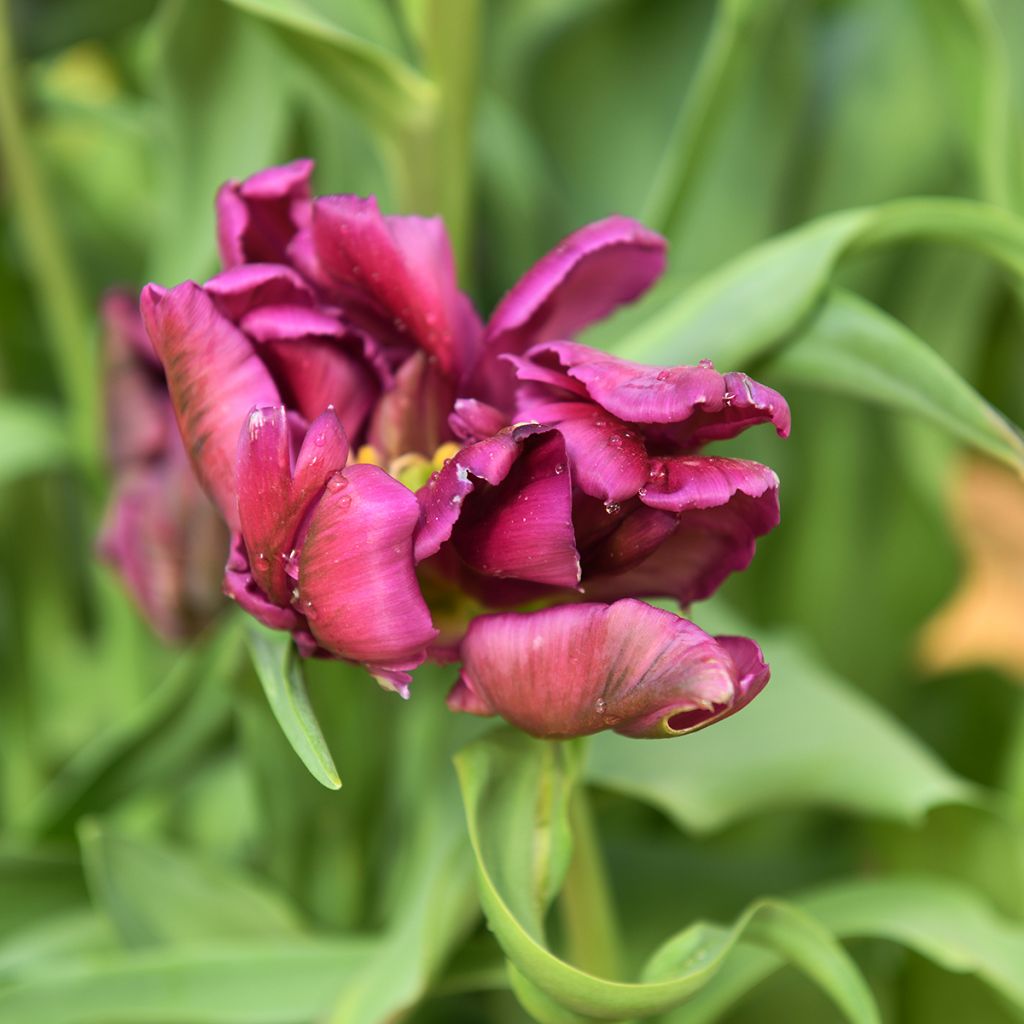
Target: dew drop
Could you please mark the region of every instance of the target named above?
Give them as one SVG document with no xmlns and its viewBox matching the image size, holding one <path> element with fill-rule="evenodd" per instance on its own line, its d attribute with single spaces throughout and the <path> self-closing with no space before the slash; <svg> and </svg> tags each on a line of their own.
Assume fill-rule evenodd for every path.
<svg viewBox="0 0 1024 1024">
<path fill-rule="evenodd" d="M 337 472 L 329 478 L 326 486 L 329 492 L 338 493 L 348 486 L 349 481 L 341 472 Z"/>
<path fill-rule="evenodd" d="M 595 709 L 598 715 L 603 717 L 607 710 L 607 701 L 602 697 L 598 697 L 595 702 Z"/>
<path fill-rule="evenodd" d="M 318 618 L 318 613 L 311 600 L 305 599 L 302 603 L 302 610 L 308 620 L 314 621 Z"/>
<path fill-rule="evenodd" d="M 723 404 L 727 406 L 731 405 L 731 404 L 735 397 L 731 392 L 725 391 L 722 396 Z"/>
<path fill-rule="evenodd" d="M 647 486 L 642 486 L 638 492 L 638 496 L 642 498 L 646 496 L 647 492 Z"/>
<path fill-rule="evenodd" d="M 352 499 L 350 495 L 341 495 L 336 502 L 336 507 L 342 511 L 346 510 L 352 505 Z"/>
<path fill-rule="evenodd" d="M 616 502 L 604 502 L 604 508 L 607 514 L 612 515 L 620 511 L 621 505 Z"/>
<path fill-rule="evenodd" d="M 600 418 L 594 420 L 594 425 L 597 427 L 602 427 L 607 426 L 607 420 Z"/>
<path fill-rule="evenodd" d="M 657 378 L 658 381 L 664 381 L 668 380 L 670 376 L 670 372 L 666 369 L 659 372 L 658 371 Z"/>
<path fill-rule="evenodd" d="M 712 361 L 708 359 L 703 359 L 699 361 L 699 366 L 704 369 L 714 369 Z"/>
<path fill-rule="evenodd" d="M 314 440 L 314 444 L 319 447 L 325 446 L 326 442 L 326 432 L 320 432 L 315 435 Z"/>
<path fill-rule="evenodd" d="M 255 557 L 254 562 L 255 567 L 261 572 L 266 572 L 270 567 L 270 559 L 262 552 Z"/>
<path fill-rule="evenodd" d="M 556 475 L 560 475 L 564 472 L 565 468 L 564 464 L 559 463 L 554 466 L 554 472 Z"/>
<path fill-rule="evenodd" d="M 615 447 L 621 447 L 623 443 L 622 437 L 618 435 L 612 435 L 608 440 L 608 444 Z"/>
<path fill-rule="evenodd" d="M 462 503 L 463 499 L 462 495 L 458 494 L 454 494 L 451 499 L 451 505 L 458 506 Z"/>
</svg>

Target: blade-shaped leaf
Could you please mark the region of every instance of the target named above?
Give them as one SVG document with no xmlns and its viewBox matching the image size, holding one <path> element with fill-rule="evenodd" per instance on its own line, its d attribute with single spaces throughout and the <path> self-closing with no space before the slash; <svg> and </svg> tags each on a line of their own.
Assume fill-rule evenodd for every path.
<svg viewBox="0 0 1024 1024">
<path fill-rule="evenodd" d="M 253 663 L 271 708 L 290 744 L 315 779 L 330 789 L 338 789 L 342 784 L 308 696 L 300 665 L 289 634 L 269 629 L 254 620 L 246 620 L 246 636 Z"/>
<path fill-rule="evenodd" d="M 995 410 L 918 336 L 875 306 L 851 294 L 840 291 L 830 293 L 821 311 L 770 361 L 771 370 L 784 379 L 836 391 L 925 417 L 958 439 L 1018 469 L 1024 468 L 1024 440 L 1016 429 Z"/>
<path fill-rule="evenodd" d="M 95 901 L 106 910 L 126 944 L 136 945 L 180 943 L 227 938 L 243 939 L 291 937 L 302 932 L 299 921 L 290 907 L 262 885 L 224 867 L 177 850 L 116 835 L 94 819 L 87 819 L 78 828 L 88 882 Z"/>
<path fill-rule="evenodd" d="M 166 948 L 100 957 L 86 965 L 64 968 L 49 967 L 44 975 L 0 992 L 0 1024 L 106 1024 L 110 1021 L 146 1021 L 152 1024 L 304 1024 L 321 1017 L 338 991 L 357 975 L 374 946 L 373 940 L 354 938 L 334 941 L 312 940 Z"/>
<path fill-rule="evenodd" d="M 751 249 L 673 298 L 611 347 L 619 356 L 649 363 L 683 363 L 711 357 L 723 370 L 745 365 L 783 344 L 821 300 L 841 262 L 849 255 L 896 243 L 918 240 L 951 242 L 987 255 L 1009 271 L 1018 287 L 1024 280 L 1024 222 L 1007 211 L 979 203 L 949 198 L 915 198 L 827 215 Z"/>
<path fill-rule="evenodd" d="M 886 878 L 850 880 L 823 887 L 799 899 L 800 904 L 841 938 L 884 939 L 901 944 L 952 972 L 973 974 L 1019 1009 L 1024 1009 L 1024 930 L 1019 923 L 1002 920 L 973 891 L 957 881 L 924 876 L 900 875 Z M 782 966 L 780 959 L 762 949 L 743 947 L 693 1001 L 671 1013 L 665 1024 L 712 1024 L 747 993 Z"/>
<path fill-rule="evenodd" d="M 950 772 L 924 745 L 883 711 L 840 680 L 793 639 L 757 631 L 774 677 L 765 691 L 743 712 L 709 729 L 668 744 L 633 743 L 607 732 L 593 737 L 585 773 L 589 781 L 657 806 L 683 828 L 708 833 L 747 817 L 785 807 L 832 807 L 860 815 L 913 822 L 941 804 L 977 802 L 981 792 Z M 750 632 L 718 606 L 701 608 L 701 626 L 719 634 Z"/>
<path fill-rule="evenodd" d="M 655 955 L 642 983 L 623 983 L 594 976 L 562 960 L 545 945 L 542 913 L 558 886 L 571 853 L 566 804 L 577 770 L 575 750 L 502 730 L 466 748 L 456 758 L 472 845 L 476 855 L 481 899 L 490 927 L 508 957 L 529 985 L 519 985 L 528 994 L 535 987 L 546 999 L 531 1000 L 539 1009 L 546 1000 L 585 1018 L 617 1020 L 661 1013 L 683 1002 L 714 976 L 736 943 L 745 937 L 779 952 L 824 987 L 852 1022 L 874 1022 L 879 1019 L 869 991 L 853 962 L 823 927 L 799 910 L 771 900 L 752 905 L 730 929 L 698 923 L 673 938 Z M 559 1019 L 549 1006 L 544 1015 L 553 1022 Z"/>
<path fill-rule="evenodd" d="M 436 101 L 436 90 L 431 82 L 384 48 L 343 29 L 300 0 L 224 0 L 229 4 L 266 23 L 306 64 L 314 69 L 358 110 L 362 110 L 371 121 L 393 129 L 421 122 L 431 112 Z"/>
</svg>

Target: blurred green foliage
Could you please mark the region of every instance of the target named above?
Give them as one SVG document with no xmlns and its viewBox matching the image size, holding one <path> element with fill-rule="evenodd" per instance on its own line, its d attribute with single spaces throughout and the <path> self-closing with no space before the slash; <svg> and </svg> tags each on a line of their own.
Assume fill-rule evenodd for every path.
<svg viewBox="0 0 1024 1024">
<path fill-rule="evenodd" d="M 0 693 L 0 1024 L 382 1022 L 519 1022 L 647 1019 L 724 1022 L 878 1020 L 990 1024 L 1024 1020 L 1024 679 L 979 666 L 936 678 L 921 673 L 917 631 L 961 582 L 966 567 L 946 502 L 967 448 L 1021 472 L 1024 410 L 1024 8 L 1010 0 L 12 0 L 0 6 Z M 160 646 L 92 551 L 109 475 L 103 461 L 97 299 L 108 286 L 204 277 L 215 269 L 212 197 L 221 182 L 303 154 L 317 159 L 316 191 L 376 193 L 387 210 L 443 213 L 455 239 L 464 283 L 485 312 L 527 266 L 573 228 L 614 211 L 640 216 L 671 239 L 670 272 L 653 294 L 588 337 L 622 355 L 668 363 L 711 357 L 784 390 L 795 412 L 791 441 L 756 435 L 744 444 L 783 477 L 784 523 L 696 621 L 757 636 L 775 669 L 771 688 L 743 714 L 695 737 L 652 746 L 609 736 L 560 752 L 446 713 L 441 699 L 452 672 L 421 670 L 408 707 L 342 664 L 308 664 L 304 685 L 282 652 L 265 645 L 259 678 L 247 659 L 241 624 L 228 614 L 186 651 Z M 275 722 L 259 680 L 313 767 L 330 782 L 335 758 L 345 787 L 329 793 L 305 771 Z M 451 759 L 458 755 L 467 823 Z"/>
</svg>

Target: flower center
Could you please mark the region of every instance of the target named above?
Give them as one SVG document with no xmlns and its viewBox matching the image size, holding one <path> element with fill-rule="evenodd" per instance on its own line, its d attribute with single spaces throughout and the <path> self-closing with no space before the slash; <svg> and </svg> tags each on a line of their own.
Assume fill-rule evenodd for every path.
<svg viewBox="0 0 1024 1024">
<path fill-rule="evenodd" d="M 392 476 L 411 490 L 416 491 L 425 485 L 433 473 L 440 471 L 449 460 L 459 453 L 461 448 L 457 443 L 448 441 L 440 445 L 429 459 L 418 452 L 406 452 L 388 462 L 375 447 L 368 444 L 362 445 L 355 454 L 353 462 L 359 464 L 369 464 L 383 468 Z"/>
</svg>

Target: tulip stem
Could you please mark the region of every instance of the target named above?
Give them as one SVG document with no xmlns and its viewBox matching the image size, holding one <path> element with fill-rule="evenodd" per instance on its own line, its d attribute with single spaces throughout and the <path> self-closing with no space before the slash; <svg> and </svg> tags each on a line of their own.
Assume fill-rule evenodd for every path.
<svg viewBox="0 0 1024 1024">
<path fill-rule="evenodd" d="M 621 977 L 622 956 L 613 898 L 586 787 L 580 784 L 574 791 L 570 806 L 570 820 L 573 837 L 573 856 L 562 891 L 559 907 L 569 959 L 576 967 L 615 981 Z"/>
<path fill-rule="evenodd" d="M 7 0 L 0 0 L 0 157 L 10 192 L 11 206 L 21 236 L 24 255 L 32 279 L 39 314 L 51 343 L 55 370 L 69 408 L 69 432 L 84 467 L 92 472 L 100 462 L 101 442 L 98 361 L 85 300 L 54 211 L 48 199 L 43 178 L 22 115 L 11 18 Z"/>
</svg>

